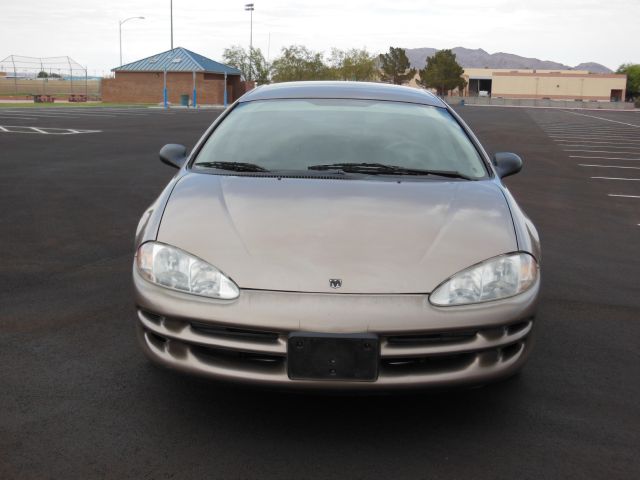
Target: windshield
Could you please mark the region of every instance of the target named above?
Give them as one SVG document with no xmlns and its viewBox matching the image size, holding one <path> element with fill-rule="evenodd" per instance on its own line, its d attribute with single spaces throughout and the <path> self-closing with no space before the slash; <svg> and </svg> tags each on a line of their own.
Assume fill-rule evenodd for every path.
<svg viewBox="0 0 640 480">
<path fill-rule="evenodd" d="M 204 168 L 222 168 L 232 162 L 242 163 L 244 172 L 250 163 L 254 172 L 265 171 L 306 171 L 318 165 L 360 163 L 390 165 L 407 169 L 454 172 L 473 179 L 486 177 L 487 173 L 479 154 L 461 127 L 445 109 L 422 105 L 384 101 L 315 99 L 285 99 L 257 101 L 239 104 L 220 124 L 206 142 L 196 158 L 194 166 Z"/>
</svg>

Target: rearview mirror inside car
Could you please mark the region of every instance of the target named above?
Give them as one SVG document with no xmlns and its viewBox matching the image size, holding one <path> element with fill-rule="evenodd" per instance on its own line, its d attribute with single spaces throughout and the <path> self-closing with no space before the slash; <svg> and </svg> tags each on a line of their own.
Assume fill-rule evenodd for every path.
<svg viewBox="0 0 640 480">
<path fill-rule="evenodd" d="M 499 177 L 502 178 L 518 173 L 522 169 L 523 163 L 522 159 L 516 154 L 508 152 L 498 152 L 493 157 L 493 162 Z"/>
<path fill-rule="evenodd" d="M 161 161 L 166 164 L 175 168 L 181 168 L 184 164 L 187 158 L 187 149 L 185 146 L 177 144 L 167 144 L 160 150 L 159 155 Z"/>
</svg>

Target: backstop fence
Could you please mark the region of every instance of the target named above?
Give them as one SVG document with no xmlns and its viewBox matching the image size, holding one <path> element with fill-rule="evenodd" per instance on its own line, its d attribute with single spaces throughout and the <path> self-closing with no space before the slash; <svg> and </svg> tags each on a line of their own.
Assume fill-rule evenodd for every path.
<svg viewBox="0 0 640 480">
<path fill-rule="evenodd" d="M 56 97 L 61 99 L 79 97 L 87 99 L 98 99 L 100 95 L 101 78 L 88 77 L 87 69 L 79 64 L 69 57 L 52 57 L 42 58 L 11 55 L 0 61 L 0 98 L 9 98 L 22 99 L 40 95 Z"/>
</svg>

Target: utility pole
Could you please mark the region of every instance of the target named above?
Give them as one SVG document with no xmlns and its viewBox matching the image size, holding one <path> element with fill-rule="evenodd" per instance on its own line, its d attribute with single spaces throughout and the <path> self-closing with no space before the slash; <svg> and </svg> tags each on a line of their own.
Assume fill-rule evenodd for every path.
<svg viewBox="0 0 640 480">
<path fill-rule="evenodd" d="M 171 39 L 171 50 L 173 50 L 173 17 L 172 0 L 170 0 L 170 21 Z"/>
<path fill-rule="evenodd" d="M 254 4 L 252 3 L 248 3 L 250 4 L 245 4 L 245 11 L 250 11 L 250 37 L 249 60 L 249 76 L 248 80 L 251 80 L 252 74 L 252 17 L 254 9 Z"/>
</svg>

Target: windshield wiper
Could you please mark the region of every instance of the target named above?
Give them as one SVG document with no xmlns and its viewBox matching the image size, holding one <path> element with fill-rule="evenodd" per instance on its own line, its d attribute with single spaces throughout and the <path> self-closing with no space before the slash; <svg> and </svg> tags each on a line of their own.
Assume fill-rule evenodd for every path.
<svg viewBox="0 0 640 480">
<path fill-rule="evenodd" d="M 217 161 L 213 162 L 197 162 L 193 165 L 197 167 L 214 168 L 224 170 L 236 171 L 241 172 L 268 172 L 270 171 L 258 165 L 250 163 L 238 162 L 234 162 Z"/>
<path fill-rule="evenodd" d="M 413 175 L 418 176 L 429 175 L 433 175 L 454 178 L 460 178 L 468 180 L 474 179 L 457 171 L 447 171 L 407 168 L 394 165 L 388 165 L 377 163 L 336 163 L 334 164 L 328 164 L 314 165 L 307 167 L 310 170 L 338 170 L 349 173 L 359 173 L 377 175 L 375 174 L 402 175 Z"/>
</svg>

